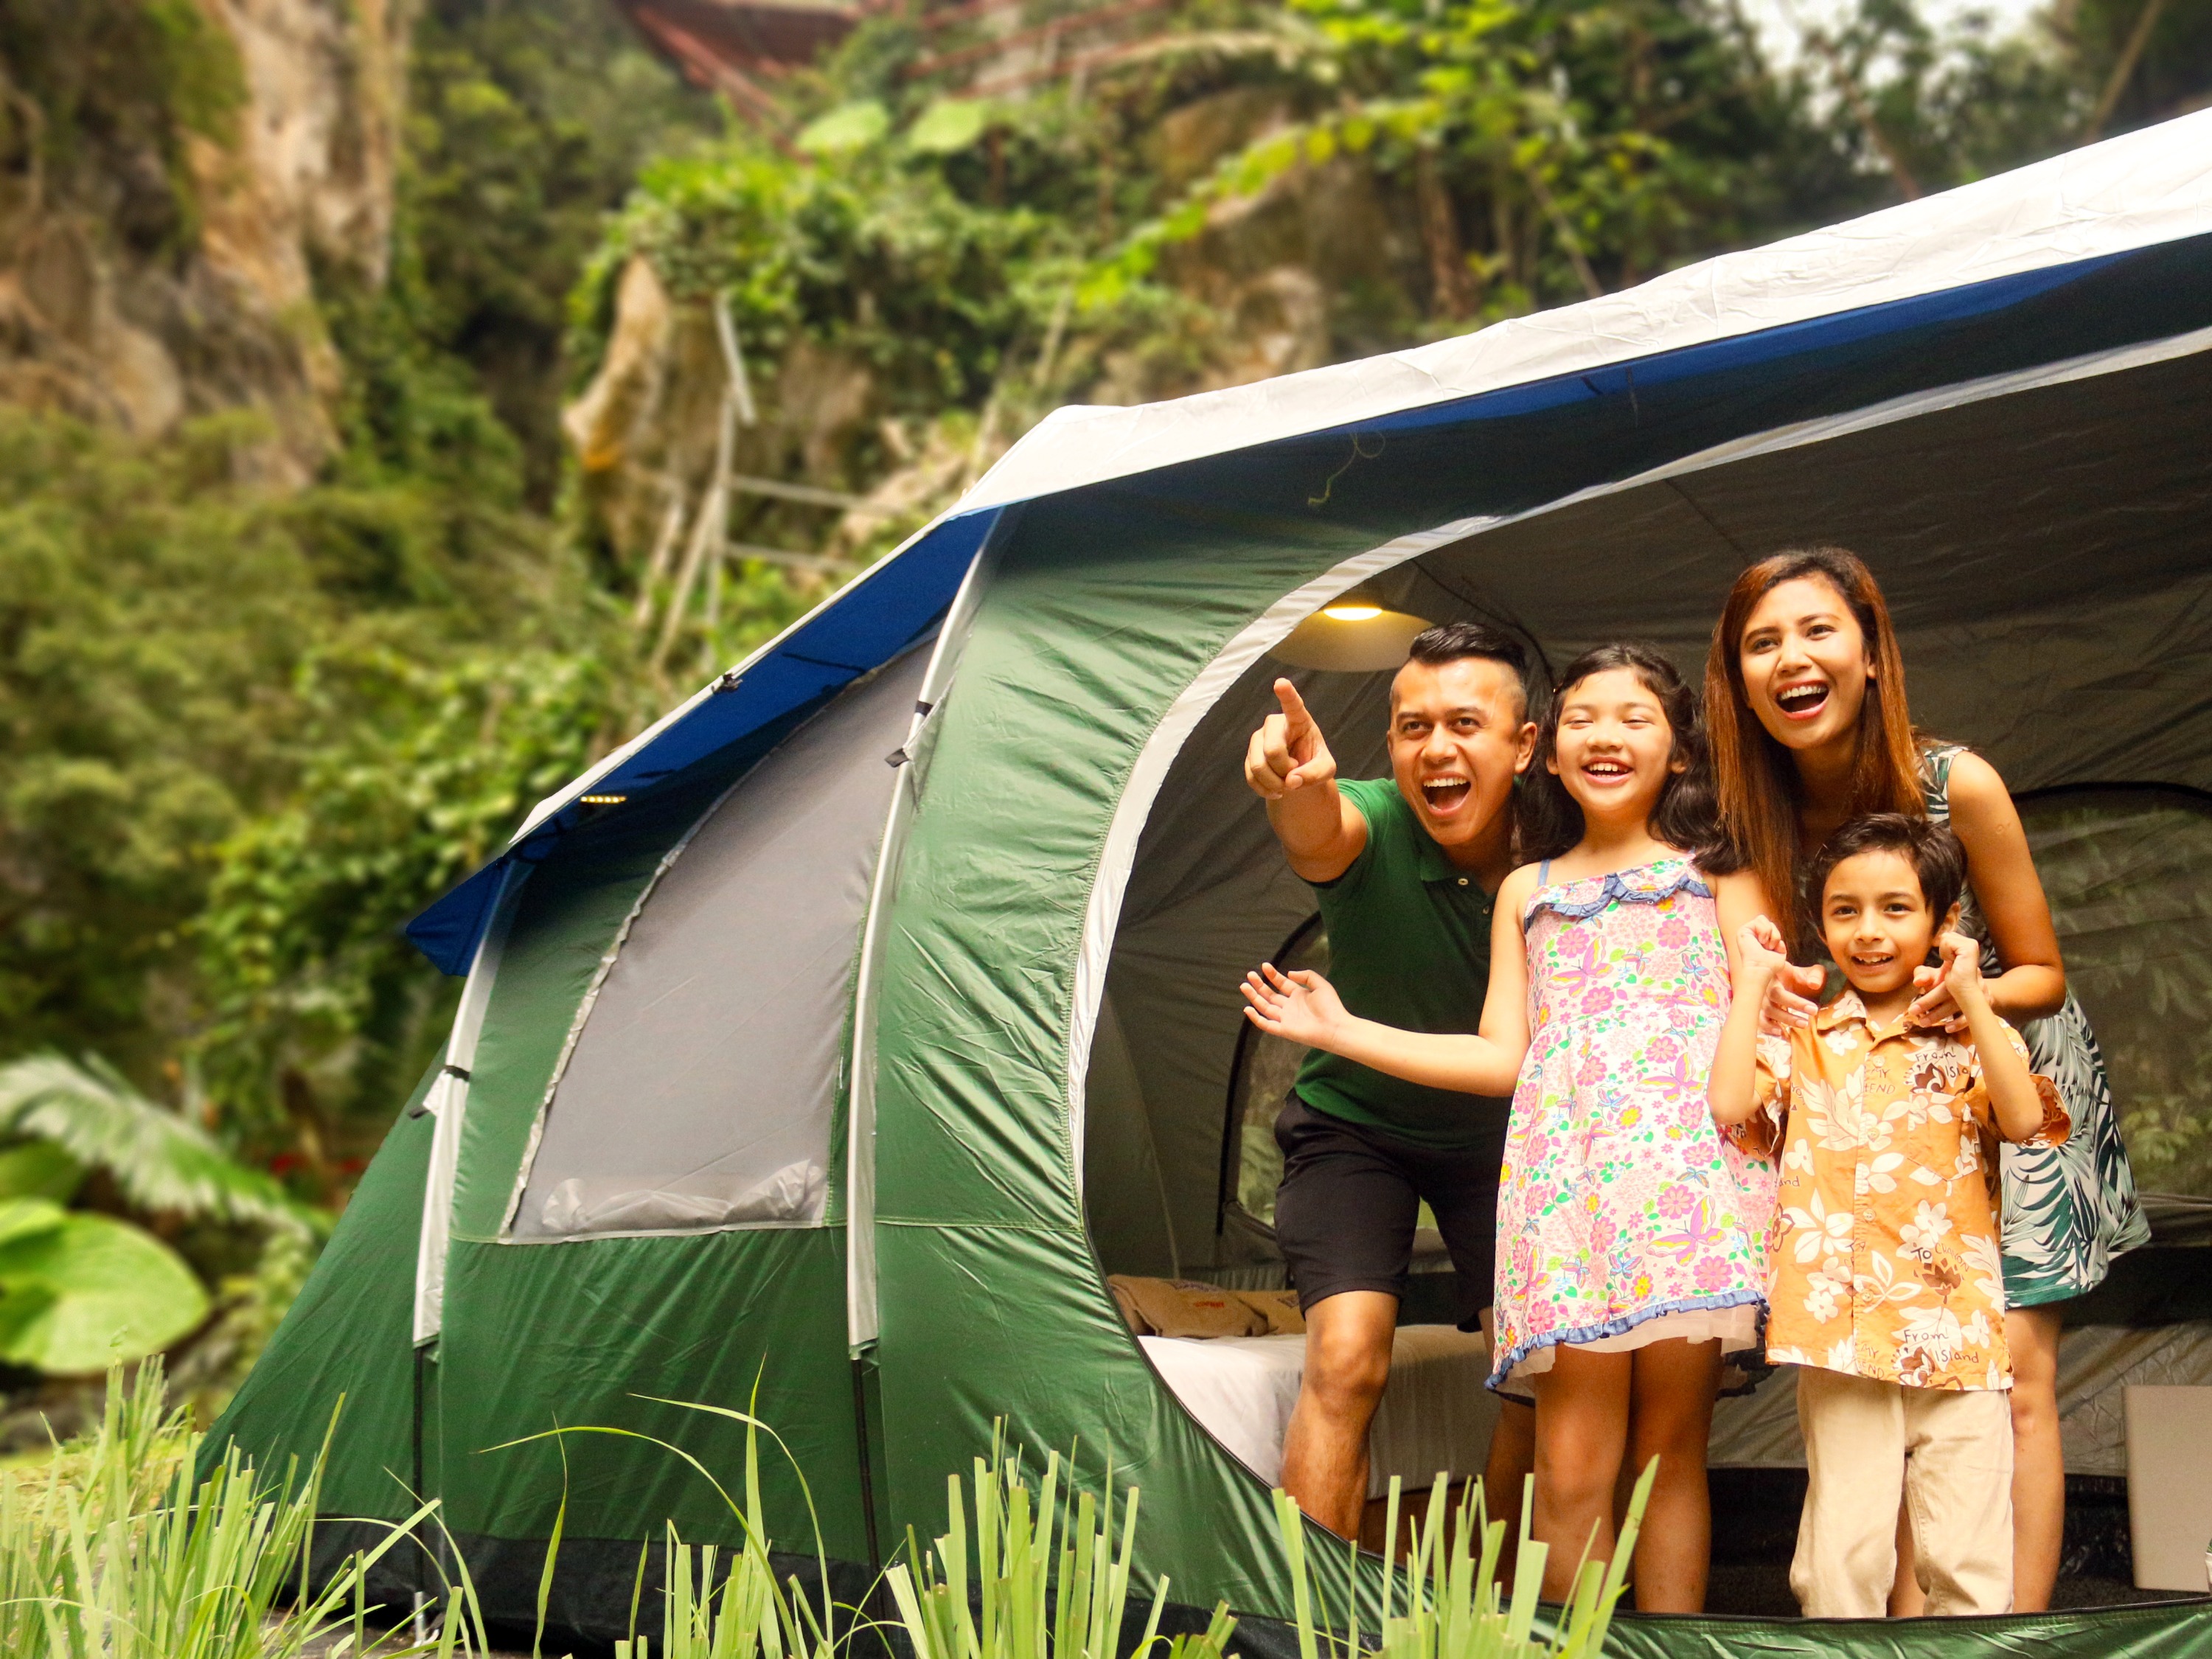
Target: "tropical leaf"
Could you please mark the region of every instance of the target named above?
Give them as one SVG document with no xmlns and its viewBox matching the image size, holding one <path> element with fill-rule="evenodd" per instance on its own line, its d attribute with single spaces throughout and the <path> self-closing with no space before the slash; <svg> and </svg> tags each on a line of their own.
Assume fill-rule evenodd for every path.
<svg viewBox="0 0 2212 1659">
<path fill-rule="evenodd" d="M 862 99 L 841 105 L 815 119 L 801 131 L 794 142 L 799 149 L 810 155 L 830 155 L 863 149 L 880 140 L 889 130 L 891 119 L 883 103 L 872 99 Z"/>
<path fill-rule="evenodd" d="M 324 1223 L 319 1212 L 293 1200 L 274 1178 L 235 1163 L 204 1129 L 138 1093 L 118 1072 L 95 1057 L 79 1064 L 56 1055 L 39 1055 L 0 1066 L 0 1135 L 50 1143 L 82 1165 L 106 1170 L 131 1205 L 145 1211 L 317 1233 Z"/>
<path fill-rule="evenodd" d="M 81 1186 L 88 1171 L 64 1149 L 49 1141 L 34 1141 L 0 1150 L 0 1198 L 42 1197 L 65 1203 Z"/>
<path fill-rule="evenodd" d="M 949 155 L 968 149 L 978 142 L 999 115 L 996 106 L 983 99 L 941 99 L 930 105 L 906 133 L 908 149 L 921 155 Z"/>
<path fill-rule="evenodd" d="M 49 1199 L 0 1200 L 0 1359 L 53 1375 L 88 1374 L 156 1352 L 185 1334 L 206 1317 L 207 1295 L 187 1264 L 163 1243 L 134 1225 L 104 1215 L 66 1212 Z"/>
</svg>

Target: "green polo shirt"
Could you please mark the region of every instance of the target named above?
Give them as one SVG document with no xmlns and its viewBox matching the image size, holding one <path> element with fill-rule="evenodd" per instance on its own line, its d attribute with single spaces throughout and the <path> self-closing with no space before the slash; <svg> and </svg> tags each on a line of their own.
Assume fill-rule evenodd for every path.
<svg viewBox="0 0 2212 1659">
<path fill-rule="evenodd" d="M 1352 1014 L 1424 1032 L 1475 1032 L 1487 987 L 1493 902 L 1476 877 L 1455 866 L 1390 780 L 1339 781 L 1338 788 L 1367 821 L 1367 845 L 1348 869 L 1336 880 L 1313 884 L 1329 943 L 1329 979 Z M 1295 1086 L 1299 1097 L 1314 1110 L 1427 1146 L 1457 1147 L 1497 1134 L 1504 1121 L 1505 1102 L 1403 1082 L 1341 1057 L 1315 1050 L 1304 1060 Z"/>
</svg>

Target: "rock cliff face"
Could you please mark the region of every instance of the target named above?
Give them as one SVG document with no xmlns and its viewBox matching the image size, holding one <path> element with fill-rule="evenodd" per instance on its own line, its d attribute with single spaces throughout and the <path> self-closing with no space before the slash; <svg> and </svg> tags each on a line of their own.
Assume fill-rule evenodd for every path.
<svg viewBox="0 0 2212 1659">
<path fill-rule="evenodd" d="M 192 415 L 246 406 L 267 415 L 274 439 L 258 452 L 276 482 L 303 479 L 331 449 L 338 367 L 314 305 L 314 273 L 380 283 L 388 257 L 412 0 L 12 0 L 0 38 L 0 400 L 69 411 L 156 437 Z"/>
</svg>

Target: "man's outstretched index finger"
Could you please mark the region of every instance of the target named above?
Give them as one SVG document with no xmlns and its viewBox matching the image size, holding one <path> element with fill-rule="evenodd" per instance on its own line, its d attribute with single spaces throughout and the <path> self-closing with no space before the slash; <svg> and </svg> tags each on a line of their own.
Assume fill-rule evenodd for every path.
<svg viewBox="0 0 2212 1659">
<path fill-rule="evenodd" d="M 1315 730 L 1314 721 L 1296 686 L 1288 678 L 1278 678 L 1273 685 L 1292 738 Z"/>
</svg>

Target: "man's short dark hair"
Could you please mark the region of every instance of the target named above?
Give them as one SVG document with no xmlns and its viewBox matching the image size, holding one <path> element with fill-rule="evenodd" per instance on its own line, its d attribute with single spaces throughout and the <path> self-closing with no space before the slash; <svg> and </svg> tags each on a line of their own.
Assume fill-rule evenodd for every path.
<svg viewBox="0 0 2212 1659">
<path fill-rule="evenodd" d="M 1480 623 L 1455 622 L 1432 626 L 1415 636 L 1408 648 L 1409 659 L 1431 665 L 1439 665 L 1463 659 L 1481 658 L 1498 661 L 1511 668 L 1526 685 L 1528 660 L 1522 644 L 1507 633 Z"/>
<path fill-rule="evenodd" d="M 1838 865 L 1847 859 L 1868 852 L 1887 851 L 1899 854 L 1914 868 L 1930 913 L 1940 918 L 1947 915 L 1963 892 L 1966 878 L 1966 857 L 1962 845 L 1948 826 L 1929 818 L 1887 811 L 1863 815 L 1847 821 L 1830 836 L 1808 865 L 1807 900 L 1816 919 L 1823 909 L 1826 883 Z"/>
</svg>

